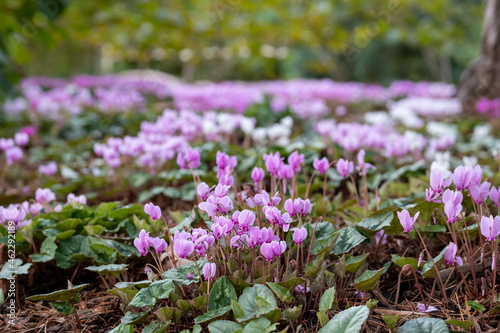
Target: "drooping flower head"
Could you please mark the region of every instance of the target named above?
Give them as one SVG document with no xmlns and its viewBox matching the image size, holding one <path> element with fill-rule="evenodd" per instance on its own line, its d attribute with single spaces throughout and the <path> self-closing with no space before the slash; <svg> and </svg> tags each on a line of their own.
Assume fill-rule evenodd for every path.
<svg viewBox="0 0 500 333">
<path fill-rule="evenodd" d="M 372 164 L 368 163 L 365 162 L 365 153 L 364 149 L 361 149 L 358 154 L 357 156 L 358 164 L 357 169 L 360 175 L 366 175 L 367 171 L 370 169 L 377 169 Z"/>
<path fill-rule="evenodd" d="M 500 217 L 496 216 L 494 219 L 492 215 L 488 216 L 490 217 L 483 216 L 480 223 L 480 227 L 482 235 L 486 238 L 487 241 L 494 241 L 500 233 Z"/>
<path fill-rule="evenodd" d="M 444 171 L 442 169 L 438 168 L 433 168 L 431 169 L 430 178 L 430 185 L 434 193 L 441 193 L 444 189 L 450 185 L 452 180 L 451 177 L 445 177 Z"/>
<path fill-rule="evenodd" d="M 444 257 L 445 259 L 445 263 L 449 264 L 450 265 L 454 265 L 455 263 L 459 266 L 463 266 L 463 261 L 461 257 L 457 256 L 456 256 L 458 248 L 456 244 L 452 242 L 450 242 L 445 251 Z"/>
<path fill-rule="evenodd" d="M 276 177 L 283 164 L 283 158 L 281 157 L 279 152 L 274 153 L 276 154 L 271 153 L 269 154 L 264 154 L 263 156 L 266 168 L 271 175 Z"/>
<path fill-rule="evenodd" d="M 458 217 L 462 210 L 462 206 L 461 203 L 463 199 L 463 194 L 459 191 L 452 191 L 448 189 L 443 193 L 444 211 L 448 218 L 448 223 L 455 223 Z"/>
<path fill-rule="evenodd" d="M 181 258 L 185 258 L 192 254 L 194 250 L 194 245 L 193 241 L 186 239 L 179 239 L 174 241 L 174 250 L 177 255 Z"/>
<path fill-rule="evenodd" d="M 400 212 L 397 212 L 398 217 L 402 226 L 403 226 L 404 232 L 408 232 L 412 230 L 412 228 L 418 217 L 420 212 L 417 212 L 413 218 L 414 219 L 411 218 L 409 212 L 405 209 Z"/>
<path fill-rule="evenodd" d="M 149 248 L 152 244 L 152 239 L 149 235 L 149 232 L 147 232 L 143 229 L 139 232 L 139 237 L 134 240 L 134 245 L 138 250 L 141 256 L 143 256 L 147 255 Z"/>
<path fill-rule="evenodd" d="M 56 199 L 55 195 L 51 190 L 47 188 L 43 189 L 42 188 L 38 188 L 35 193 L 35 195 L 36 201 L 37 201 L 42 204 L 50 202 L 55 200 Z"/>
<path fill-rule="evenodd" d="M 179 153 L 177 157 L 177 162 L 181 169 L 195 169 L 199 167 L 201 165 L 200 156 L 199 152 L 191 147 L 189 147 L 187 151 L 184 153 Z"/>
<path fill-rule="evenodd" d="M 264 178 L 265 177 L 265 173 L 263 169 L 258 167 L 254 167 L 253 171 L 252 169 L 251 177 L 255 184 L 259 184 Z"/>
<path fill-rule="evenodd" d="M 325 174 L 329 168 L 329 162 L 327 158 L 325 157 L 324 156 L 321 160 L 316 158 L 314 159 L 313 164 L 314 169 L 316 169 L 320 175 Z"/>
<path fill-rule="evenodd" d="M 339 172 L 340 176 L 344 178 L 346 177 L 353 172 L 354 168 L 354 163 L 351 161 L 345 160 L 341 158 L 337 161 L 337 171 Z"/>
<path fill-rule="evenodd" d="M 294 151 L 288 158 L 288 163 L 292 169 L 295 174 L 296 174 L 301 171 L 301 166 L 304 162 L 304 158 L 305 158 L 303 154 L 299 154 L 298 151 Z"/>
<path fill-rule="evenodd" d="M 162 216 L 160 207 L 153 204 L 153 203 L 149 203 L 145 205 L 144 209 L 145 213 L 149 215 L 153 220 L 157 220 Z"/>
<path fill-rule="evenodd" d="M 208 281 L 213 279 L 216 273 L 216 268 L 217 268 L 215 263 L 206 263 L 203 267 L 203 273 L 205 280 L 207 280 Z"/>
<path fill-rule="evenodd" d="M 296 244 L 302 244 L 305 239 L 306 239 L 307 235 L 307 230 L 303 227 L 299 228 L 294 228 L 293 239 Z"/>
<path fill-rule="evenodd" d="M 485 181 L 481 184 L 471 183 L 469 187 L 470 194 L 475 204 L 482 204 L 487 198 L 490 192 L 490 188 L 491 184 L 490 183 Z"/>
</svg>

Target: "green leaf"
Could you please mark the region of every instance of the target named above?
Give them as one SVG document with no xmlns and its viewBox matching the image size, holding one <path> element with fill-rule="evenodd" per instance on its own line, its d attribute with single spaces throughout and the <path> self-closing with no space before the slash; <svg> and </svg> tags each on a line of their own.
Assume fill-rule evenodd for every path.
<svg viewBox="0 0 500 333">
<path fill-rule="evenodd" d="M 345 271 L 349 273 L 356 273 L 361 267 L 366 260 L 370 253 L 366 253 L 366 254 L 358 256 L 351 256 L 345 263 Z"/>
<path fill-rule="evenodd" d="M 141 312 L 137 313 L 133 313 L 129 311 L 127 311 L 124 316 L 121 320 L 121 324 L 126 325 L 132 325 L 140 323 L 147 319 L 148 315 L 149 315 L 149 311 Z"/>
<path fill-rule="evenodd" d="M 55 227 L 61 231 L 75 230 L 82 222 L 81 219 L 73 218 L 69 218 L 57 223 Z"/>
<path fill-rule="evenodd" d="M 407 322 L 399 328 L 398 333 L 448 333 L 449 331 L 444 320 L 435 318 L 417 318 Z"/>
<path fill-rule="evenodd" d="M 325 312 L 331 309 L 333 305 L 335 298 L 335 287 L 331 287 L 324 292 L 320 300 L 319 307 L 319 311 L 324 312 Z"/>
<path fill-rule="evenodd" d="M 238 302 L 241 307 L 246 315 L 259 313 L 259 307 L 255 301 L 256 297 L 260 297 L 267 301 L 272 307 L 276 308 L 277 304 L 276 300 L 271 290 L 263 285 L 258 284 L 251 287 L 245 289 L 240 297 L 239 296 Z"/>
<path fill-rule="evenodd" d="M 482 313 L 483 312 L 487 309 L 484 306 L 477 302 L 473 301 L 467 301 L 467 305 L 472 308 Z"/>
<path fill-rule="evenodd" d="M 285 318 L 293 322 L 294 321 L 295 321 L 299 318 L 302 311 L 303 305 L 304 304 L 299 304 L 301 305 L 291 308 L 287 308 L 284 312 L 283 314 Z"/>
<path fill-rule="evenodd" d="M 365 305 L 371 310 L 376 307 L 379 301 L 374 299 L 369 299 L 369 300 L 365 302 Z"/>
<path fill-rule="evenodd" d="M 267 318 L 263 317 L 253 320 L 246 325 L 243 331 L 243 333 L 263 333 L 275 331 L 277 323 L 271 325 L 271 323 Z"/>
<path fill-rule="evenodd" d="M 348 227 L 340 230 L 338 238 L 333 248 L 333 254 L 338 255 L 349 252 L 352 249 L 363 242 L 367 238 L 361 234 L 355 227 Z"/>
<path fill-rule="evenodd" d="M 305 281 L 304 279 L 296 277 L 291 277 L 286 280 L 287 281 L 278 282 L 278 286 L 279 285 L 287 289 L 291 292 L 293 292 L 295 287 L 296 287 L 299 285 L 304 283 Z"/>
<path fill-rule="evenodd" d="M 31 257 L 33 262 L 46 262 L 51 260 L 54 258 L 57 247 L 55 243 L 56 237 L 51 236 L 53 237 L 47 237 L 43 242 L 40 249 L 40 254 L 33 254 L 29 256 Z"/>
<path fill-rule="evenodd" d="M 110 275 L 116 277 L 120 275 L 122 273 L 127 270 L 127 264 L 112 264 L 108 265 L 96 266 L 91 266 L 85 267 L 85 269 L 91 271 L 96 272 L 103 275 Z"/>
<path fill-rule="evenodd" d="M 26 298 L 29 300 L 53 301 L 66 301 L 70 300 L 75 296 L 82 290 L 90 284 L 82 284 L 80 285 L 74 286 L 69 289 L 65 289 L 57 291 L 51 293 L 36 295 L 28 297 Z"/>
<path fill-rule="evenodd" d="M 13 276 L 21 275 L 29 273 L 29 269 L 32 265 L 32 263 L 25 263 L 24 265 L 22 260 L 18 258 L 16 258 L 13 260 L 11 259 L 5 262 L 0 271 L 0 279 L 5 279 L 9 278 Z"/>
<path fill-rule="evenodd" d="M 129 325 L 119 324 L 119 325 L 107 333 L 134 333 L 134 327 L 133 325 Z"/>
<path fill-rule="evenodd" d="M 320 270 L 325 258 L 325 254 L 323 253 L 308 264 L 307 264 L 305 268 L 305 272 L 306 276 L 313 278 L 316 278 L 317 275 Z"/>
<path fill-rule="evenodd" d="M 145 327 L 142 331 L 142 333 L 161 333 L 165 332 L 168 328 L 171 322 L 170 321 L 164 322 L 166 323 L 161 323 L 154 321 L 153 320 L 150 324 Z"/>
<path fill-rule="evenodd" d="M 156 305 L 157 299 L 164 299 L 168 298 L 170 293 L 175 290 L 175 288 L 172 281 L 168 280 L 154 281 L 149 287 L 141 289 L 135 296 L 131 302 L 130 305 L 137 307 L 152 306 Z"/>
<path fill-rule="evenodd" d="M 391 222 L 394 216 L 394 212 L 386 212 L 381 214 L 366 218 L 356 225 L 359 227 L 370 230 L 371 231 L 375 231 L 375 232 L 380 230 L 391 225 Z"/>
<path fill-rule="evenodd" d="M 457 326 L 464 329 L 468 329 L 474 325 L 474 323 L 469 321 L 464 320 L 448 319 L 450 320 L 446 320 L 446 324 Z"/>
<path fill-rule="evenodd" d="M 171 280 L 179 283 L 184 285 L 188 285 L 192 283 L 198 283 L 199 279 L 198 270 L 195 263 L 191 261 L 191 263 L 174 268 L 167 271 L 162 274 L 162 278 L 166 280 Z M 202 270 L 202 268 L 208 261 L 204 259 L 197 260 L 198 267 Z M 188 273 L 194 273 L 194 278 L 190 280 L 186 277 Z"/>
<path fill-rule="evenodd" d="M 369 311 L 368 307 L 364 306 L 359 306 L 355 307 L 352 307 L 348 309 L 341 312 L 333 317 L 323 328 L 318 331 L 320 333 L 328 333 L 332 332 L 339 333 L 357 333 L 361 332 L 362 327 L 364 323 L 367 319 L 369 315 Z"/>
<path fill-rule="evenodd" d="M 231 302 L 231 307 L 233 311 L 233 312 L 235 318 L 241 317 L 239 318 L 245 317 L 245 313 L 244 311 L 238 303 L 233 300 Z"/>
<path fill-rule="evenodd" d="M 272 291 L 276 294 L 280 300 L 286 303 L 290 303 L 294 300 L 289 290 L 276 283 L 271 282 L 267 282 L 267 284 Z"/>
<path fill-rule="evenodd" d="M 237 300 L 237 297 L 235 289 L 232 283 L 228 279 L 224 277 L 219 277 L 214 284 L 210 292 L 209 305 L 209 310 L 215 310 L 220 308 L 227 307 L 231 305 L 231 300 Z"/>
<path fill-rule="evenodd" d="M 328 317 L 324 312 L 318 311 L 316 315 L 321 325 L 321 327 L 323 327 L 327 325 L 329 321 L 329 319 Z"/>
<path fill-rule="evenodd" d="M 390 330 L 394 330 L 397 324 L 397 322 L 399 319 L 399 315 L 390 315 L 382 314 L 382 317 L 384 321 L 389 328 Z"/>
<path fill-rule="evenodd" d="M 412 217 L 418 212 L 420 212 L 418 219 L 424 222 L 424 224 L 425 224 L 431 220 L 432 216 L 433 213 L 435 209 L 441 209 L 443 206 L 443 204 L 432 202 L 426 201 L 424 201 L 420 203 L 413 207 L 408 209 L 409 212 Z"/>
<path fill-rule="evenodd" d="M 181 318 L 183 314 L 181 310 L 177 308 L 167 307 L 162 307 L 157 310 L 154 314 L 163 322 L 168 322 L 172 320 L 176 323 L 178 323 Z"/>
<path fill-rule="evenodd" d="M 359 277 L 354 281 L 353 286 L 357 289 L 366 292 L 376 287 L 382 274 L 383 274 L 384 268 L 377 270 L 368 270 L 366 271 Z"/>
<path fill-rule="evenodd" d="M 392 254 L 392 258 L 391 261 L 396 265 L 401 268 L 403 268 L 405 265 L 410 264 L 413 268 L 414 270 L 418 270 L 419 268 L 418 264 L 418 260 L 411 258 L 400 257 L 400 256 L 396 254 Z"/>
<path fill-rule="evenodd" d="M 50 303 L 54 308 L 57 311 L 62 314 L 67 315 L 73 314 L 74 310 L 74 307 L 67 301 L 63 302 L 52 302 Z"/>
<path fill-rule="evenodd" d="M 3 290 L 4 289 L 0 289 L 0 305 L 3 304 L 4 300 L 5 300 L 5 296 Z"/>
<path fill-rule="evenodd" d="M 90 249 L 90 254 L 97 262 L 105 264 L 112 264 L 116 261 L 117 257 L 117 251 L 105 245 L 101 244 L 91 244 L 89 245 Z"/>
<path fill-rule="evenodd" d="M 225 307 L 219 308 L 214 310 L 210 310 L 204 314 L 195 318 L 194 323 L 197 324 L 205 323 L 211 321 L 222 318 L 223 317 L 227 315 L 231 310 L 231 306 L 227 306 Z"/>
<path fill-rule="evenodd" d="M 243 329 L 241 325 L 232 321 L 223 320 L 219 320 L 213 322 L 208 325 L 209 332 L 212 333 L 230 333 L 243 332 Z"/>
</svg>

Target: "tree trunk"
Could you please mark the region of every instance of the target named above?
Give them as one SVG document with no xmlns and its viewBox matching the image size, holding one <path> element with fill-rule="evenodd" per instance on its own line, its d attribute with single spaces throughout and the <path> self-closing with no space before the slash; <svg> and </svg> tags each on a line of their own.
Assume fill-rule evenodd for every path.
<svg viewBox="0 0 500 333">
<path fill-rule="evenodd" d="M 458 96 L 463 106 L 465 112 L 475 112 L 477 101 L 483 97 L 490 99 L 500 98 L 500 0 L 488 0 L 486 5 L 481 44 L 481 55 L 471 63 L 462 75 L 459 85 Z"/>
</svg>

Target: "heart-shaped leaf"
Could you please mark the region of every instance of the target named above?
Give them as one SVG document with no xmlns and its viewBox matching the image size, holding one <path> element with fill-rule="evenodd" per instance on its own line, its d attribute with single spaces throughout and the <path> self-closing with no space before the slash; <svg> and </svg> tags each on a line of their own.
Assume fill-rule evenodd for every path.
<svg viewBox="0 0 500 333">
<path fill-rule="evenodd" d="M 383 274 L 384 268 L 377 270 L 368 270 L 366 271 L 359 277 L 354 281 L 353 286 L 357 289 L 365 292 L 370 290 L 374 288 L 378 283 L 381 276 Z"/>
<path fill-rule="evenodd" d="M 360 333 L 364 323 L 367 319 L 369 315 L 369 311 L 368 307 L 364 306 L 356 306 L 343 311 L 334 316 L 323 328 L 318 331 L 320 333 L 328 333 L 332 332 L 339 333 Z"/>
<path fill-rule="evenodd" d="M 51 293 L 36 295 L 28 297 L 26 298 L 29 300 L 53 301 L 66 301 L 70 300 L 76 295 L 83 289 L 89 285 L 90 284 L 82 284 L 80 285 L 74 286 L 69 289 L 65 289 L 57 291 Z"/>
<path fill-rule="evenodd" d="M 209 332 L 212 333 L 232 333 L 243 332 L 243 329 L 241 325 L 232 321 L 223 320 L 219 320 L 213 322 L 208 325 Z"/>
<path fill-rule="evenodd" d="M 210 310 L 215 310 L 220 308 L 227 307 L 231 305 L 231 300 L 237 300 L 237 297 L 235 289 L 232 283 L 228 279 L 224 277 L 220 277 L 214 284 L 212 289 L 210 290 L 209 307 Z"/>
<path fill-rule="evenodd" d="M 325 312 L 331 309 L 333 305 L 335 298 L 335 287 L 331 287 L 324 292 L 320 300 L 319 307 L 319 311 L 324 312 Z"/>
<path fill-rule="evenodd" d="M 398 333 L 449 333 L 449 329 L 448 329 L 444 320 L 436 318 L 418 318 L 409 321 L 399 328 Z"/>
</svg>

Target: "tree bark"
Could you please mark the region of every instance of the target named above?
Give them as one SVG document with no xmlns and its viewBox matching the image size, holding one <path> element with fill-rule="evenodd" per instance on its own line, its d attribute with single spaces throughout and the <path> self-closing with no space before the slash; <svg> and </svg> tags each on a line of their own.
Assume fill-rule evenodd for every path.
<svg viewBox="0 0 500 333">
<path fill-rule="evenodd" d="M 475 112 L 477 101 L 483 97 L 490 99 L 500 98 L 500 0 L 488 0 L 486 5 L 482 35 L 481 40 L 481 55 L 471 63 L 462 75 L 459 85 L 458 92 L 458 96 L 465 112 Z"/>
</svg>

